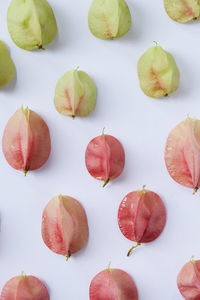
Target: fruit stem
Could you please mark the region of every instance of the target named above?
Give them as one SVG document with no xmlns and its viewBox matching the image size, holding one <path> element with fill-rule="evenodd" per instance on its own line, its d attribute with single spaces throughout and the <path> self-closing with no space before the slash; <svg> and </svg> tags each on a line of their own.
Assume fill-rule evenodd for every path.
<svg viewBox="0 0 200 300">
<path fill-rule="evenodd" d="M 158 46 L 158 42 L 157 41 L 153 41 L 153 44 L 154 42 L 156 46 Z"/>
<path fill-rule="evenodd" d="M 111 271 L 111 262 L 109 262 L 108 267 L 109 268 L 107 268 L 110 273 Z"/>
<path fill-rule="evenodd" d="M 105 134 L 105 126 L 102 131 L 102 136 L 106 135 Z"/>
<path fill-rule="evenodd" d="M 66 261 L 68 261 L 71 256 L 71 252 L 69 250 L 68 253 L 66 256 Z"/>
<path fill-rule="evenodd" d="M 110 181 L 109 177 L 108 179 L 104 181 L 103 188 L 110 182 Z"/>
<path fill-rule="evenodd" d="M 24 174 L 26 178 L 27 173 L 29 170 L 29 166 L 27 166 L 24 171 Z"/>
<path fill-rule="evenodd" d="M 146 192 L 145 187 L 146 189 L 146 185 L 143 185 L 141 192 L 141 193 L 143 196 Z"/>
<path fill-rule="evenodd" d="M 137 245 L 132 247 L 128 252 L 127 255 L 127 257 L 129 257 L 132 251 L 141 245 L 141 243 L 137 243 Z"/>
<path fill-rule="evenodd" d="M 44 45 L 38 45 L 38 49 L 45 50 L 47 50 L 42 46 Z"/>
<path fill-rule="evenodd" d="M 75 115 L 72 115 L 73 121 L 75 119 Z"/>
<path fill-rule="evenodd" d="M 194 196 L 197 192 L 199 188 L 198 186 L 196 187 L 195 187 L 193 191 L 193 194 Z"/>
</svg>

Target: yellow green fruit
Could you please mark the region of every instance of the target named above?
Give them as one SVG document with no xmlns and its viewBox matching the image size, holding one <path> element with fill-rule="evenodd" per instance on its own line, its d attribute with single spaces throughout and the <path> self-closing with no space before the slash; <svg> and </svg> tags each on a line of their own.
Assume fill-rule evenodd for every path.
<svg viewBox="0 0 200 300">
<path fill-rule="evenodd" d="M 5 44 L 1 41 L 0 42 L 0 86 L 3 86 L 10 82 L 13 78 L 15 74 L 15 67 L 13 62 L 11 58 L 8 50 Z"/>
<path fill-rule="evenodd" d="M 198 0 L 164 0 L 164 3 L 165 9 L 169 17 L 175 21 L 182 23 L 185 23 L 191 21 L 191 20 L 199 18 L 200 14 L 200 1 Z"/>
</svg>

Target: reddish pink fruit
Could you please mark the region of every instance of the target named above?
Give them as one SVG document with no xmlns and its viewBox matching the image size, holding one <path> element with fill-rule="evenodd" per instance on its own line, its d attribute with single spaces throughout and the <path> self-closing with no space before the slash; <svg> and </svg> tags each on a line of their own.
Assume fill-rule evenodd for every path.
<svg viewBox="0 0 200 300">
<path fill-rule="evenodd" d="M 50 298 L 47 289 L 43 283 L 40 280 L 33 276 L 26 276 L 22 275 L 24 276 L 17 276 L 9 280 L 5 285 L 2 290 L 0 300 L 49 300 Z"/>
<path fill-rule="evenodd" d="M 185 264 L 178 275 L 177 280 L 177 284 L 180 292 L 183 297 L 187 300 L 199 300 L 200 298 L 200 260 L 198 260 L 194 261 L 193 258 L 191 261 Z"/>
<path fill-rule="evenodd" d="M 200 184 L 200 120 L 193 119 L 187 118 L 172 130 L 168 137 L 165 150 L 165 160 L 168 171 L 171 177 L 177 182 L 182 185 L 187 187 L 191 187 L 195 189 L 195 192 L 199 188 Z"/>
<path fill-rule="evenodd" d="M 166 210 L 163 202 L 159 196 L 155 193 L 151 191 L 144 189 L 140 191 L 136 191 L 132 192 L 125 196 L 121 203 L 119 207 L 118 214 L 118 221 L 119 227 L 123 235 L 129 240 L 137 242 L 137 245 L 131 248 L 127 255 L 128 257 L 132 251 L 132 250 L 143 243 L 147 243 L 152 241 L 156 239 L 160 235 L 163 230 L 166 223 Z"/>
<path fill-rule="evenodd" d="M 19 170 L 23 170 L 26 174 L 28 170 L 34 170 L 40 168 L 47 160 L 49 156 L 51 147 L 50 143 L 50 139 L 49 130 L 46 124 L 42 118 L 38 114 L 31 110 L 30 111 L 27 107 L 24 111 L 23 107 L 17 111 L 9 120 L 4 131 L 2 142 L 3 152 L 8 163 L 15 169 Z"/>
<path fill-rule="evenodd" d="M 124 150 L 120 142 L 114 137 L 109 135 L 105 135 L 103 131 L 103 134 L 91 140 L 87 147 L 85 155 L 85 160 L 87 169 L 90 174 L 94 177 L 99 180 L 104 180 L 104 186 L 111 180 L 119 177 L 122 172 L 124 168 L 125 160 L 125 155 Z"/>
<path fill-rule="evenodd" d="M 89 231 L 88 226 L 87 217 L 84 209 L 80 203 L 76 200 L 68 196 L 61 196 L 54 197 L 47 205 L 44 210 L 42 220 L 42 235 L 44 242 L 49 249 L 56 253 L 66 256 L 68 261 L 70 255 L 79 251 L 84 247 L 88 240 Z"/>
<path fill-rule="evenodd" d="M 97 274 L 92 281 L 90 285 L 89 292 L 90 300 L 138 300 L 138 294 L 136 286 L 132 278 L 125 272 L 119 269 L 110 269 L 110 266 L 109 268 Z"/>
</svg>

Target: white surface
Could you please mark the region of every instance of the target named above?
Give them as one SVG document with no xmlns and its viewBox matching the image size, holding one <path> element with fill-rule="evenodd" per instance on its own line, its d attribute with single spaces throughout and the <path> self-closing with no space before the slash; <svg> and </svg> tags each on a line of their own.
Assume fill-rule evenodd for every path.
<svg viewBox="0 0 200 300">
<path fill-rule="evenodd" d="M 172 128 L 189 114 L 200 119 L 200 61 L 199 22 L 185 25 L 173 22 L 166 14 L 161 0 L 127 0 L 133 19 L 132 29 L 125 37 L 112 41 L 104 41 L 96 38 L 88 31 L 87 16 L 91 0 L 50 0 L 54 10 L 58 25 L 58 38 L 44 51 L 27 52 L 16 47 L 9 37 L 6 24 L 6 12 L 10 1 L 2 0 L 0 4 L 0 38 L 8 45 L 17 70 L 17 79 L 0 91 L 0 136 L 9 118 L 23 103 L 38 112 L 46 121 L 50 129 L 52 144 L 52 150 L 50 158 L 46 165 L 38 171 L 29 172 L 26 178 L 19 172 L 12 169 L 5 160 L 0 149 L 0 171 L 1 185 L 0 208 L 2 219 L 2 225 L 0 237 L 0 289 L 9 278 L 23 272 L 37 276 L 47 284 L 52 300 L 70 299 L 77 300 L 88 300 L 88 290 L 90 282 L 96 273 L 106 268 L 110 260 L 113 267 L 124 269 L 133 277 L 137 285 L 141 300 L 182 300 L 176 285 L 176 276 L 181 267 L 193 255 L 200 258 L 200 240 L 199 236 L 200 220 L 200 194 L 192 195 L 192 190 L 180 186 L 171 179 L 166 170 L 163 157 L 165 142 L 168 134 Z M 74 197 L 84 205 L 88 218 L 90 230 L 90 237 L 87 246 L 67 263 L 64 257 L 55 254 L 46 248 L 41 237 L 41 215 L 46 203 L 54 196 L 61 193 Z M 168 220 L 164 232 L 155 242 L 141 247 L 130 258 L 126 257 L 127 250 L 133 245 L 119 231 L 117 221 L 117 211 L 122 198 L 130 191 L 141 188 L 143 184 L 159 194 L 165 202 L 168 213 Z M 146 97 L 140 89 L 136 69 L 137 62 L 141 54 L 152 45 L 155 40 L 174 56 L 181 73 L 181 85 L 179 91 L 165 99 L 157 100 Z M 88 118 L 75 120 L 59 115 L 54 108 L 53 102 L 54 90 L 57 81 L 64 72 L 78 66 L 92 76 L 98 88 L 98 100 L 95 112 Z M 100 134 L 104 125 L 107 133 L 116 136 L 123 144 L 126 154 L 126 166 L 122 176 L 103 189 L 100 182 L 92 178 L 85 168 L 84 155 L 87 144 L 94 137 Z"/>
</svg>

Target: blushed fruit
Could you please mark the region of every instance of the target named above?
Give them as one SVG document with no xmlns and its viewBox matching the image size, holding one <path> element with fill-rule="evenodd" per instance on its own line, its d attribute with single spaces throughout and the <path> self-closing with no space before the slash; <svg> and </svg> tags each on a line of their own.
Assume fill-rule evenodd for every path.
<svg viewBox="0 0 200 300">
<path fill-rule="evenodd" d="M 67 72 L 60 78 L 56 86 L 55 93 L 54 102 L 56 110 L 60 113 L 64 115 L 71 116 L 75 117 L 76 116 L 84 117 L 90 114 L 94 111 L 96 104 L 96 100 L 97 94 L 96 87 L 92 79 L 88 75 L 88 74 L 82 71 L 76 69 Z"/>
<path fill-rule="evenodd" d="M 170 175 L 175 181 L 184 186 L 194 188 L 195 192 L 199 188 L 200 184 L 200 120 L 192 119 L 188 117 L 188 118 L 176 126 L 170 133 L 167 139 L 165 150 L 165 160 L 166 166 Z"/>
<path fill-rule="evenodd" d="M 178 288 L 182 296 L 187 300 L 199 300 L 200 298 L 200 260 L 195 260 L 191 259 L 191 261 L 185 264 L 179 273 L 177 278 L 177 282 Z"/>
<path fill-rule="evenodd" d="M 196 20 L 200 15 L 200 4 L 199 0 L 164 0 L 164 3 L 165 9 L 169 17 L 175 21 L 182 23 L 184 23 L 188 22 L 192 20 Z"/>
<path fill-rule="evenodd" d="M 43 240 L 47 247 L 54 252 L 62 255 L 66 256 L 67 260 L 73 254 L 81 250 L 86 244 L 88 240 L 89 231 L 88 226 L 87 217 L 84 209 L 80 203 L 76 200 L 68 196 L 59 195 L 59 196 L 53 198 L 47 205 L 44 210 L 42 220 L 42 234 Z"/>
<path fill-rule="evenodd" d="M 43 46 L 47 45 L 52 42 L 55 38 L 57 33 L 57 26 L 55 18 L 52 9 L 46 0 L 12 0 L 7 13 L 7 20 L 8 30 L 12 39 L 17 46 L 25 50 L 31 50 L 43 48 Z"/>
<path fill-rule="evenodd" d="M 46 124 L 42 118 L 38 114 L 28 108 L 28 107 L 24 110 L 22 106 L 9 120 L 5 128 L 2 141 L 2 146 L 4 155 L 8 163 L 15 169 L 24 171 L 26 175 L 28 170 L 33 170 L 38 169 L 44 165 L 48 159 L 50 152 L 51 147 L 49 130 Z"/>
<path fill-rule="evenodd" d="M 103 130 L 103 134 L 91 140 L 87 147 L 85 155 L 85 161 L 88 172 L 96 179 L 104 181 L 104 186 L 110 181 L 120 176 L 124 168 L 125 162 L 125 155 L 124 150 L 120 142 L 113 136 L 104 134 Z"/>
<path fill-rule="evenodd" d="M 11 58 L 8 50 L 5 44 L 1 41 L 0 42 L 0 86 L 3 86 L 9 83 L 13 78 L 15 74 L 15 67 L 13 62 Z"/>
<path fill-rule="evenodd" d="M 138 62 L 138 75 L 140 83 L 141 88 L 146 95 L 153 98 L 157 98 L 168 95 L 174 92 L 178 89 L 179 85 L 179 71 L 175 61 L 171 54 L 167 52 L 160 46 L 156 45 L 145 52 L 141 57 Z"/>
<path fill-rule="evenodd" d="M 39 279 L 33 276 L 27 276 L 23 275 L 21 276 L 17 276 L 9 280 L 5 285 L 2 290 L 0 299 L 3 300 L 48 300 L 50 299 L 49 294 L 46 287 L 45 286 Z"/>
<path fill-rule="evenodd" d="M 97 37 L 103 39 L 112 39 L 120 37 L 124 35 L 129 31 L 131 24 L 131 15 L 127 3 L 123 0 L 93 0 L 89 13 L 88 18 L 88 22 L 89 28 L 92 34 Z"/>
<path fill-rule="evenodd" d="M 122 270 L 118 269 L 111 269 L 109 265 L 108 269 L 105 270 L 97 274 L 92 281 L 90 285 L 89 292 L 89 294 L 90 300 L 138 300 L 138 294 L 136 286 L 132 278 L 127 273 Z"/>
<path fill-rule="evenodd" d="M 137 243 L 137 245 L 132 247 L 128 253 L 127 256 L 131 255 L 132 250 L 143 243 L 148 243 L 154 241 L 160 235 L 163 230 L 166 223 L 166 211 L 165 206 L 159 195 L 151 191 L 147 190 L 143 186 L 143 189 L 139 191 L 134 191 L 126 195 L 122 201 L 119 207 L 118 214 L 118 221 L 119 227 L 123 235 L 128 239 Z"/>
</svg>

